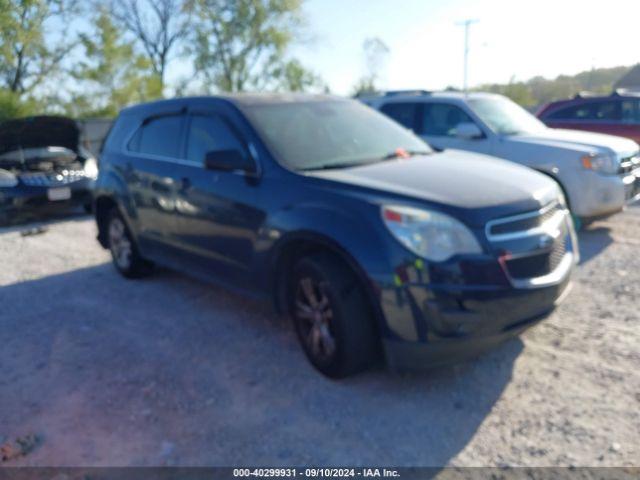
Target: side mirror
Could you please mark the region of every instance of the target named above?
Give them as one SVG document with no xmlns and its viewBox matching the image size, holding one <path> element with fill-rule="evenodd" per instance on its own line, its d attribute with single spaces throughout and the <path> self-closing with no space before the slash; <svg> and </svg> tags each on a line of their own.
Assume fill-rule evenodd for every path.
<svg viewBox="0 0 640 480">
<path fill-rule="evenodd" d="M 483 138 L 484 136 L 482 132 L 478 126 L 474 123 L 468 122 L 464 122 L 457 125 L 454 130 L 454 134 L 458 139 L 467 140 L 471 140 Z"/>
<path fill-rule="evenodd" d="M 255 164 L 241 152 L 238 150 L 233 149 L 231 150 L 220 150 L 207 152 L 205 155 L 204 164 L 205 168 L 210 170 L 231 171 L 243 171 L 246 173 L 255 173 Z"/>
</svg>

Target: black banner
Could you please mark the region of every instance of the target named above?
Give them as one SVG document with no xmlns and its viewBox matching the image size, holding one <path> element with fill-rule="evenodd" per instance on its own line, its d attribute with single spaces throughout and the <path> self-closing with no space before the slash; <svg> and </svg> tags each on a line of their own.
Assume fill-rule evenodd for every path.
<svg viewBox="0 0 640 480">
<path fill-rule="evenodd" d="M 556 467 L 535 468 L 519 467 L 494 468 L 484 467 L 442 468 L 430 467 L 423 468 L 369 467 L 193 467 L 122 467 L 86 468 L 80 467 L 68 468 L 0 467 L 0 480 L 202 480 L 302 478 L 307 479 L 349 479 L 353 478 L 419 480 L 427 479 L 444 480 L 474 480 L 478 479 L 505 480 L 527 479 L 536 480 L 560 480 L 564 479 L 595 480 L 640 480 L 640 467 L 612 467 L 608 468 Z"/>
</svg>

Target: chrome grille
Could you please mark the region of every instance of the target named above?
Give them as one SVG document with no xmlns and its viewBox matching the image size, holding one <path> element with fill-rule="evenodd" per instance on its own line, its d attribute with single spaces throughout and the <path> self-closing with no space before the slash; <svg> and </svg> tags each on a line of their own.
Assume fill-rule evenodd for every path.
<svg viewBox="0 0 640 480">
<path fill-rule="evenodd" d="M 49 173 L 39 172 L 23 174 L 19 176 L 20 180 L 24 185 L 31 186 L 53 187 L 67 185 L 80 180 L 86 177 L 84 170 L 73 170 L 60 173 Z"/>
<path fill-rule="evenodd" d="M 553 201 L 539 210 L 489 221 L 485 229 L 487 237 L 495 253 L 502 259 L 505 273 L 513 285 L 519 288 L 531 288 L 560 281 L 565 278 L 571 265 L 577 258 L 573 241 L 573 228 L 568 210 L 559 201 Z"/>
<path fill-rule="evenodd" d="M 620 166 L 618 172 L 619 175 L 625 175 L 629 174 L 640 167 L 640 153 L 635 154 L 627 157 L 621 158 Z"/>
<path fill-rule="evenodd" d="M 559 212 L 563 210 L 559 202 L 555 202 L 538 212 L 531 214 L 526 214 L 521 217 L 515 217 L 508 219 L 498 220 L 491 222 L 488 230 L 489 236 L 495 236 L 530 230 L 541 226 L 545 223 L 553 218 Z"/>
<path fill-rule="evenodd" d="M 560 264 L 566 253 L 566 236 L 555 241 L 551 250 L 537 254 L 511 259 L 506 261 L 507 268 L 511 277 L 519 280 L 524 279 L 542 277 L 554 271 Z"/>
</svg>

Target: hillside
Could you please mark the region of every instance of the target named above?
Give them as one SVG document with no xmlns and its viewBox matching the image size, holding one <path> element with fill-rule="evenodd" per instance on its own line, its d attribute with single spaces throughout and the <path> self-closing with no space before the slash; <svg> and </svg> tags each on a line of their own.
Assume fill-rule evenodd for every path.
<svg viewBox="0 0 640 480">
<path fill-rule="evenodd" d="M 527 108 L 532 108 L 547 102 L 571 97 L 581 91 L 589 91 L 601 93 L 610 93 L 614 83 L 631 69 L 630 65 L 608 68 L 598 68 L 573 75 L 561 75 L 552 80 L 537 76 L 523 82 L 513 81 L 507 84 L 487 84 L 478 86 L 474 90 L 483 91 L 488 91 L 505 95 Z"/>
</svg>

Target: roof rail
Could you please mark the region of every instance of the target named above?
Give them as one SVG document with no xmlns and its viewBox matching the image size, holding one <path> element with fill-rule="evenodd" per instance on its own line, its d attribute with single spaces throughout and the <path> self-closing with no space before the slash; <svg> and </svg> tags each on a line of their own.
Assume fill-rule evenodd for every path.
<svg viewBox="0 0 640 480">
<path fill-rule="evenodd" d="M 612 91 L 611 96 L 640 96 L 640 88 L 636 89 L 632 88 L 616 88 Z"/>
<path fill-rule="evenodd" d="M 602 96 L 594 92 L 586 91 L 580 91 L 573 97 L 577 99 L 582 98 L 587 98 L 600 96 Z"/>
<path fill-rule="evenodd" d="M 384 96 L 388 97 L 402 95 L 410 95 L 423 96 L 430 95 L 433 93 L 430 91 L 419 89 L 415 89 L 413 90 L 392 90 L 384 92 Z"/>
</svg>

